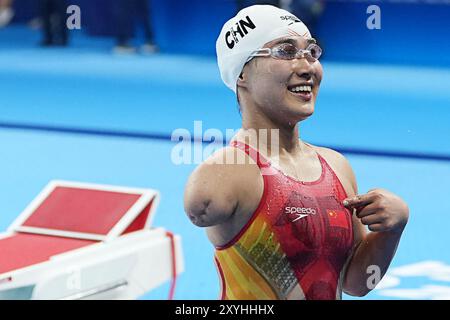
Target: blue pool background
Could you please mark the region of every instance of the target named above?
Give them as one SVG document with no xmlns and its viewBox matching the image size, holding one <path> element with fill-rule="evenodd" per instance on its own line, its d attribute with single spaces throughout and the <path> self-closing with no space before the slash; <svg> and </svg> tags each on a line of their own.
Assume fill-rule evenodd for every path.
<svg viewBox="0 0 450 320">
<path fill-rule="evenodd" d="M 186 270 L 178 279 L 175 299 L 217 299 L 219 294 L 219 283 L 212 259 L 213 249 L 202 230 L 192 225 L 185 216 L 183 208 L 183 191 L 186 180 L 195 165 L 174 165 L 171 160 L 172 147 L 176 144 L 168 139 L 174 129 L 183 128 L 193 132 L 196 119 L 203 121 L 203 128 L 236 129 L 240 127 L 240 119 L 234 95 L 221 83 L 214 56 L 206 52 L 171 52 L 166 50 L 154 55 L 119 56 L 111 54 L 113 38 L 90 38 L 83 30 L 73 33 L 70 48 L 45 49 L 36 47 L 40 34 L 19 23 L 0 31 L 0 230 L 4 230 L 50 180 L 59 179 L 159 189 L 162 197 L 154 222 L 182 236 Z M 412 53 L 410 62 L 400 61 L 409 49 L 404 46 L 383 61 L 383 54 L 353 57 L 329 55 L 324 62 L 324 77 L 314 116 L 301 124 L 301 138 L 311 143 L 331 147 L 344 152 L 356 174 L 361 194 L 375 187 L 386 188 L 402 196 L 410 206 L 411 218 L 390 269 L 412 265 L 416 273 L 398 276 L 401 281 L 394 289 L 410 290 L 409 293 L 375 290 L 363 299 L 411 298 L 411 291 L 417 292 L 419 298 L 430 299 L 450 296 L 450 236 L 447 230 L 450 223 L 449 185 L 450 177 L 450 71 L 446 55 L 423 64 Z M 166 299 L 169 289 L 168 283 L 144 296 L 143 299 Z M 414 266 L 425 261 L 435 261 L 441 264 L 440 270 L 417 271 Z M 338 50 L 341 42 L 328 43 L 328 51 Z M 448 47 L 448 42 L 441 42 L 443 50 Z M 432 276 L 437 271 L 442 277 Z"/>
</svg>

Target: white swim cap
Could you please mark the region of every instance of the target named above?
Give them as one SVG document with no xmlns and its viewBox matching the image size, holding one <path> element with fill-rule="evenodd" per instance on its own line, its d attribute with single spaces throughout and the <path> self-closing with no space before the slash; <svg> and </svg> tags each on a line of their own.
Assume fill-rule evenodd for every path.
<svg viewBox="0 0 450 320">
<path fill-rule="evenodd" d="M 262 48 L 264 44 L 281 37 L 292 36 L 302 36 L 309 39 L 311 36 L 309 31 L 303 22 L 295 16 L 287 11 L 270 5 L 253 5 L 238 12 L 236 16 L 227 21 L 222 28 L 221 32 L 216 42 L 216 49 L 218 64 L 220 71 L 221 77 L 227 87 L 236 92 L 236 84 L 239 76 L 244 66 L 252 52 Z"/>
</svg>

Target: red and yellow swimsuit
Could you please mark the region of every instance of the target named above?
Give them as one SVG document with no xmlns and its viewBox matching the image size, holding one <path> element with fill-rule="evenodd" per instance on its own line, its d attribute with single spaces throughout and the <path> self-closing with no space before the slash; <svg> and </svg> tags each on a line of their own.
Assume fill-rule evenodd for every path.
<svg viewBox="0 0 450 320">
<path fill-rule="evenodd" d="M 338 178 L 326 161 L 317 152 L 322 168 L 322 174 L 318 180 L 311 182 L 302 182 L 285 175 L 256 151 L 247 145 L 233 140 L 231 145 L 245 152 L 268 174 L 264 174 L 264 192 L 259 204 L 251 218 L 238 235 L 223 247 L 216 247 L 215 260 L 222 283 L 222 299 L 235 299 L 244 300 L 304 298 L 309 299 L 341 299 L 341 285 L 345 264 L 352 250 L 353 244 L 352 213 L 341 204 L 346 197 L 346 193 Z"/>
</svg>

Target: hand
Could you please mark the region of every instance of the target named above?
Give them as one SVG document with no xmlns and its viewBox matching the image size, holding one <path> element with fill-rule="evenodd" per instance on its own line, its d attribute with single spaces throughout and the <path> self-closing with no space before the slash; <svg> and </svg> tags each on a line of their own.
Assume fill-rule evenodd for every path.
<svg viewBox="0 0 450 320">
<path fill-rule="evenodd" d="M 350 209 L 356 209 L 356 216 L 361 219 L 362 224 L 367 225 L 370 231 L 379 232 L 402 232 L 409 218 L 409 209 L 406 203 L 398 196 L 384 189 L 372 189 L 367 194 L 354 196 L 354 197 L 345 199 L 343 202 L 344 206 Z"/>
</svg>

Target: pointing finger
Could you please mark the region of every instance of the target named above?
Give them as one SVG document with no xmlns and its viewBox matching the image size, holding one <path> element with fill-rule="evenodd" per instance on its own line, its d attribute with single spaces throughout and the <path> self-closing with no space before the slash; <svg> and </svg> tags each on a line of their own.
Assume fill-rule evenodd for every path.
<svg viewBox="0 0 450 320">
<path fill-rule="evenodd" d="M 343 205 L 347 207 L 358 207 L 367 205 L 373 202 L 375 194 L 371 193 L 372 194 L 357 195 L 351 198 L 348 198 L 343 201 Z"/>
</svg>

